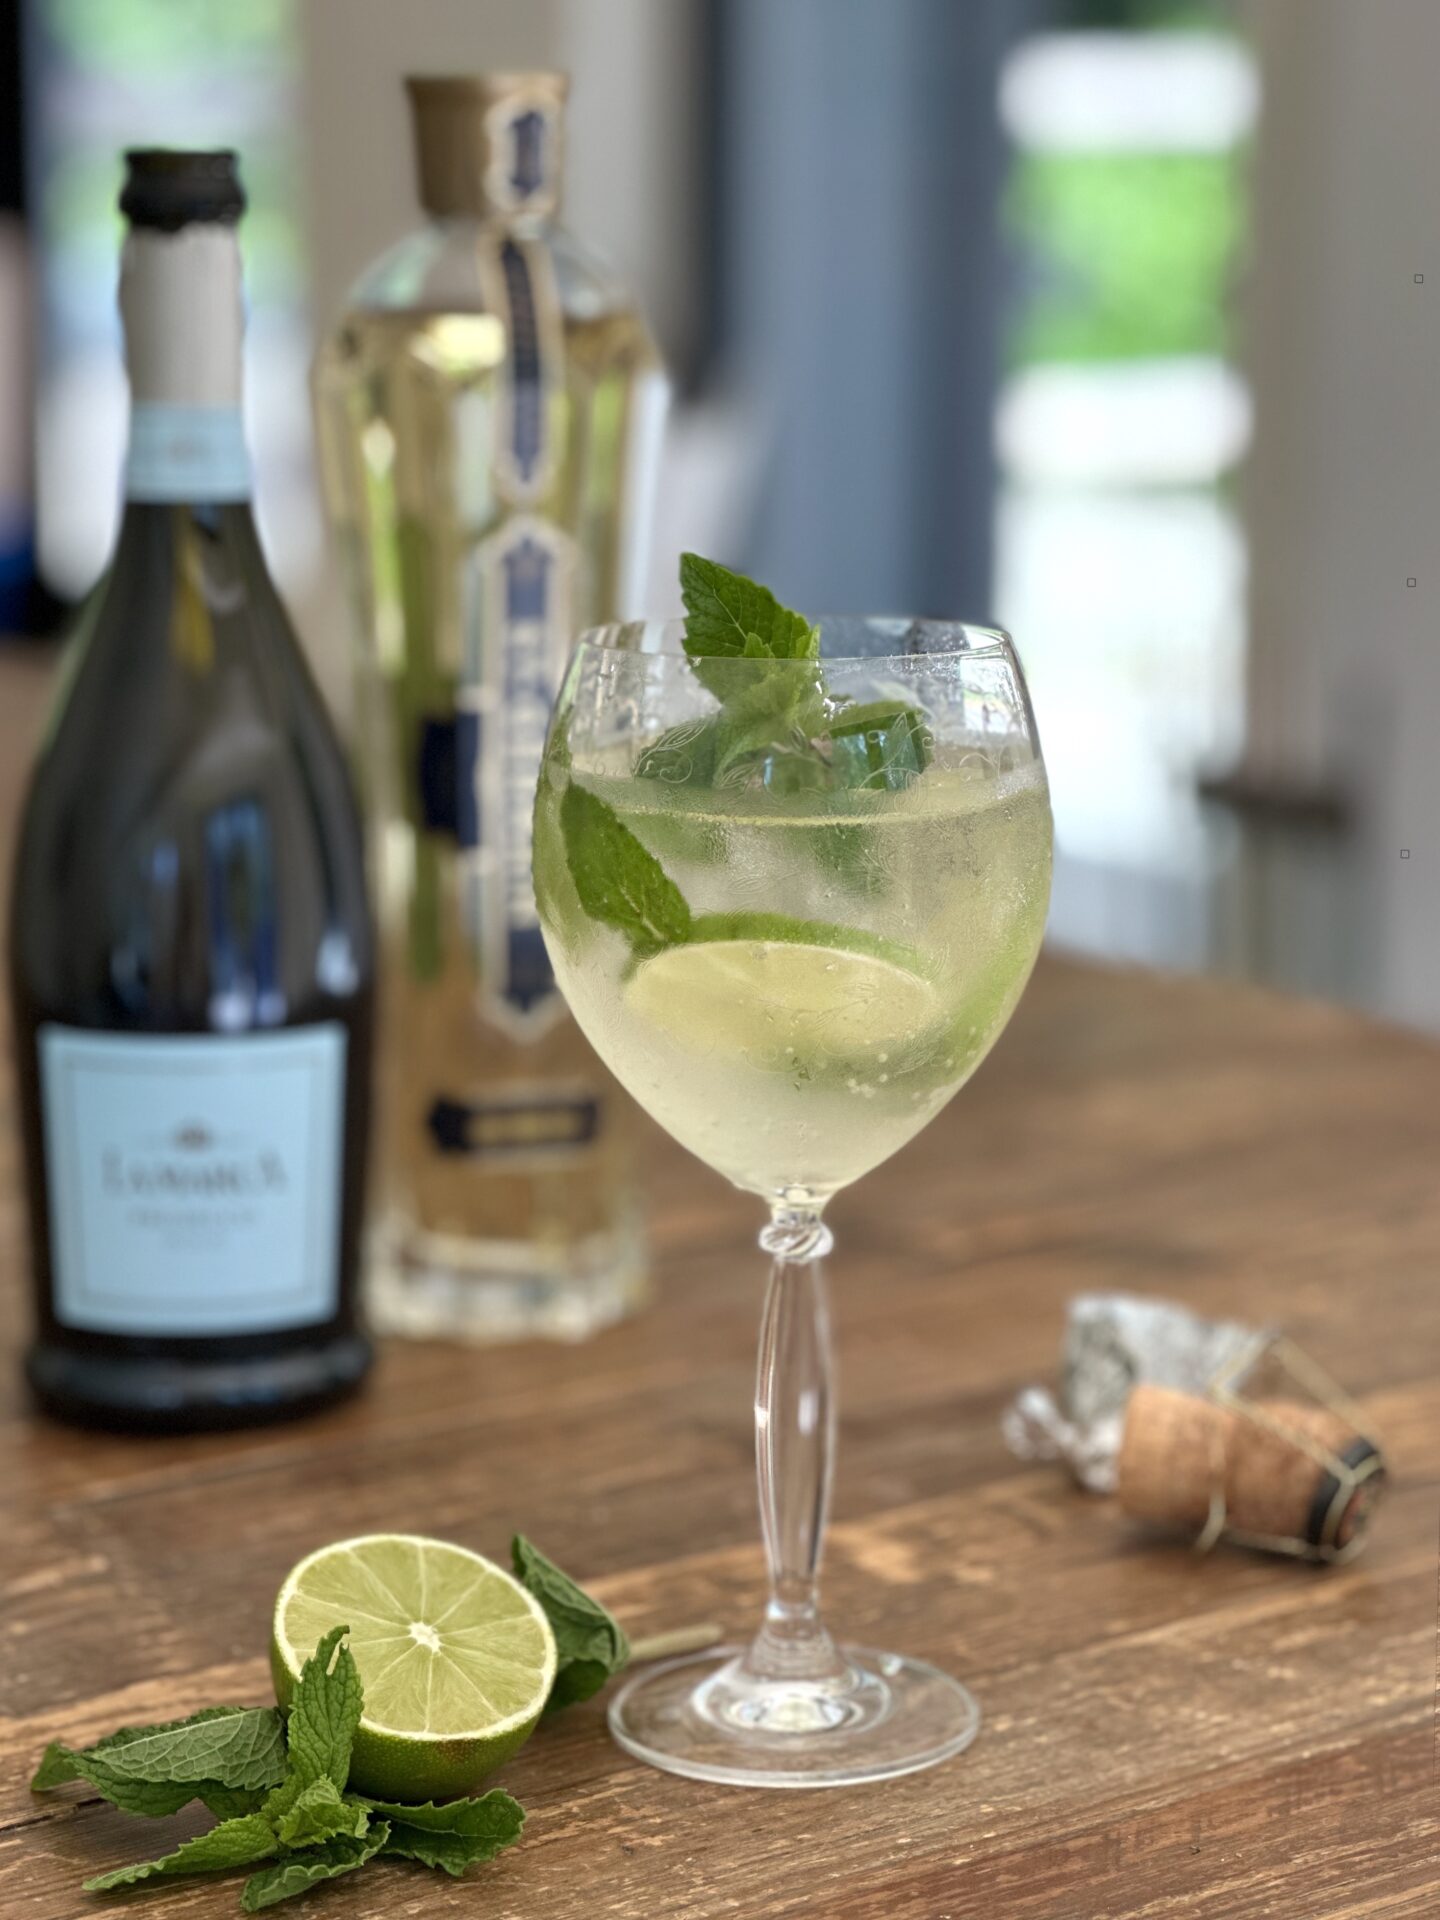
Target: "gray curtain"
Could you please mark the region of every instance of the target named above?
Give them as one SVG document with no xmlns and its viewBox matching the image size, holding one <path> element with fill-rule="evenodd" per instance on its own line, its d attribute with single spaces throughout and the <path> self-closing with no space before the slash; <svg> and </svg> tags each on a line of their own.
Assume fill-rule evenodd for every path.
<svg viewBox="0 0 1440 1920">
<path fill-rule="evenodd" d="M 794 603 L 819 610 L 879 610 L 985 618 L 989 611 L 992 482 L 991 417 L 1003 290 L 997 204 L 1004 168 L 995 97 L 1000 57 L 1030 7 L 1019 0 L 724 0 L 718 153 L 724 362 L 762 422 L 768 451 L 758 511 L 742 561 Z"/>
</svg>

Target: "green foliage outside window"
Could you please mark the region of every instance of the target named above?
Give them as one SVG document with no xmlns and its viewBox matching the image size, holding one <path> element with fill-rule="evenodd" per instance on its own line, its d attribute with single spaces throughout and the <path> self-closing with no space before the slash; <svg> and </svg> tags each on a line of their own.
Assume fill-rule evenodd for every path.
<svg viewBox="0 0 1440 1920">
<path fill-rule="evenodd" d="M 1236 153 L 1022 153 L 1016 156 L 1007 201 L 1007 222 L 1021 249 L 1027 286 L 1008 349 L 1012 366 L 1195 354 L 1224 355 L 1231 344 L 1227 319 L 1231 279 L 1244 229 L 1244 155 Z"/>
</svg>

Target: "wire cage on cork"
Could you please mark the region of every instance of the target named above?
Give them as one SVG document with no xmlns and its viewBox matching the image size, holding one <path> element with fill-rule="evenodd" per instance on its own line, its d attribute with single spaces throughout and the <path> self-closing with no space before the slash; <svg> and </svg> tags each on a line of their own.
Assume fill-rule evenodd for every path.
<svg viewBox="0 0 1440 1920">
<path fill-rule="evenodd" d="M 1118 1462 L 1117 1491 L 1122 1509 L 1137 1518 L 1191 1532 L 1196 1548 L 1206 1552 L 1220 1540 L 1322 1563 L 1343 1563 L 1359 1550 L 1387 1471 L 1378 1443 L 1364 1434 L 1361 1411 L 1315 1361 L 1284 1336 L 1261 1335 L 1216 1372 L 1201 1395 L 1138 1382 L 1129 1394 Z"/>
</svg>

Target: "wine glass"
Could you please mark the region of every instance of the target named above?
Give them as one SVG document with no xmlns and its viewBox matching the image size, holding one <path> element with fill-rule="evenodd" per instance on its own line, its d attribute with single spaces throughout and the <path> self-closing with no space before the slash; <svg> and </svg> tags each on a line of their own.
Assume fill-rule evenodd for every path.
<svg viewBox="0 0 1440 1920">
<path fill-rule="evenodd" d="M 819 660 L 690 659 L 681 622 L 595 628 L 578 642 L 552 717 L 535 809 L 534 874 L 540 919 L 555 973 L 579 1024 L 622 1085 L 682 1144 L 771 1210 L 759 1242 L 773 1262 L 761 1329 L 755 1409 L 759 1499 L 771 1594 L 751 1645 L 673 1661 L 633 1676 L 612 1702 L 609 1724 L 627 1750 L 668 1771 L 729 1784 L 836 1786 L 914 1771 L 960 1752 L 978 1731 L 979 1709 L 963 1685 L 921 1660 L 835 1642 L 819 1615 L 818 1580 L 833 1449 L 835 1390 L 822 1262 L 832 1245 L 824 1205 L 925 1126 L 978 1066 L 1017 1003 L 1041 942 L 1050 886 L 1051 822 L 1043 763 L 1020 664 L 1005 633 L 951 622 L 845 617 L 821 621 Z"/>
</svg>

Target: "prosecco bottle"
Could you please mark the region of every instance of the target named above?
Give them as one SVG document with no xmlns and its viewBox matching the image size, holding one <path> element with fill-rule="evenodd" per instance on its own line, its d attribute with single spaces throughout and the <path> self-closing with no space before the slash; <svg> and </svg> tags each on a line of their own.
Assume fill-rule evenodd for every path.
<svg viewBox="0 0 1440 1920">
<path fill-rule="evenodd" d="M 38 1315 L 26 1371 L 39 1400 L 59 1415 L 114 1425 L 180 1428 L 244 1423 L 310 1408 L 354 1387 L 370 1361 L 356 1300 L 370 1089 L 374 956 L 360 828 L 343 754 L 269 576 L 250 511 L 250 474 L 240 421 L 242 307 L 237 225 L 245 203 L 232 152 L 129 153 L 120 293 L 132 403 L 123 520 L 111 570 L 84 610 L 23 816 L 11 906 L 11 988 Z"/>
</svg>

